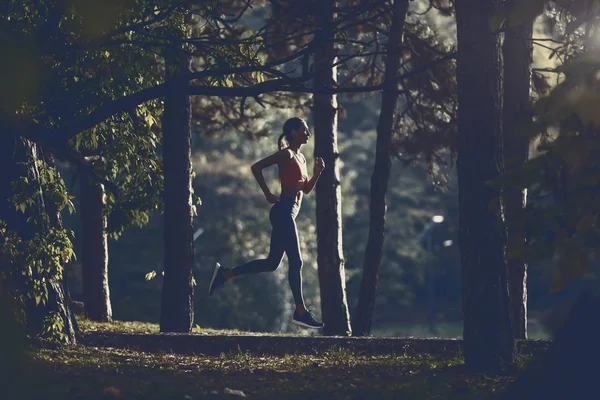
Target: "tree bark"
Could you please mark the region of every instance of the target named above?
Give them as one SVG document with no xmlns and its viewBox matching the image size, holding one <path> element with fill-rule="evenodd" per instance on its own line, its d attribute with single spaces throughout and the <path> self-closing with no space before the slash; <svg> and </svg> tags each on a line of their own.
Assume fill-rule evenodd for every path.
<svg viewBox="0 0 600 400">
<path fill-rule="evenodd" d="M 63 264 L 61 284 L 62 282 L 62 288 L 57 286 L 56 293 L 62 292 L 64 299 L 64 310 L 65 332 L 67 332 L 67 337 L 74 338 L 78 336 L 80 332 L 78 324 L 73 311 L 71 298 L 68 283 L 66 266 Z M 46 203 L 50 226 L 57 229 L 63 229 L 63 225 L 61 213 L 58 209 L 55 203 L 50 201 Z M 58 171 L 55 160 L 51 153 L 43 152 L 40 150 L 41 157 L 49 167 L 54 168 L 58 174 Z"/>
<path fill-rule="evenodd" d="M 315 143 L 314 156 L 323 158 L 326 167 L 316 186 L 317 261 L 323 322 L 325 326 L 323 330 L 324 335 L 349 335 L 351 331 L 345 286 L 345 276 L 342 240 L 341 194 L 339 165 L 339 155 L 337 143 L 337 99 L 335 94 L 316 94 L 313 98 L 313 114 L 315 130 Z M 335 15 L 335 0 L 324 0 L 314 3 L 317 28 L 315 40 L 318 44 L 314 54 L 315 87 L 333 88 L 337 78 L 337 71 L 333 64 L 335 59 L 334 34 L 332 25 Z"/>
<path fill-rule="evenodd" d="M 382 95 L 382 102 L 377 131 L 376 153 L 374 169 L 371 177 L 369 233 L 365 253 L 362 277 L 358 301 L 355 314 L 352 319 L 352 330 L 354 336 L 368 336 L 370 333 L 375 302 L 379 268 L 383 251 L 386 207 L 386 201 L 391 165 L 391 156 L 390 151 L 393 125 L 398 96 L 396 78 L 400 64 L 404 25 L 408 8 L 408 0 L 395 0 L 389 38 L 387 46 L 387 51 L 384 82 L 385 86 Z"/>
<path fill-rule="evenodd" d="M 459 243 L 461 256 L 464 326 L 464 357 L 467 366 L 477 371 L 497 371 L 512 365 L 515 353 L 514 339 L 511 324 L 508 290 L 508 277 L 504 254 L 506 240 L 501 207 L 501 190 L 495 185 L 490 185 L 489 181 L 499 176 L 504 171 L 502 148 L 502 77 L 499 35 L 490 31 L 489 20 L 499 7 L 500 0 L 456 0 L 456 11 L 458 45 L 457 70 L 459 111 L 458 116 L 458 155 L 457 166 L 459 190 Z"/>
<path fill-rule="evenodd" d="M 530 123 L 532 119 L 532 114 L 530 92 L 531 85 L 532 41 L 533 21 L 528 21 L 520 26 L 513 26 L 509 24 L 505 32 L 503 48 L 504 72 L 504 149 L 505 165 L 507 172 L 519 169 L 528 158 L 529 154 L 529 139 L 519 134 L 514 130 L 523 124 Z M 508 269 L 512 321 L 515 338 L 520 339 L 527 339 L 527 265 L 524 260 L 523 253 L 526 241 L 523 224 L 527 193 L 525 189 L 513 186 L 507 185 L 504 195 L 504 204 L 507 232 L 507 242 L 506 257 Z M 511 0 L 507 7 L 512 7 L 516 2 Z"/>
<path fill-rule="evenodd" d="M 91 320 L 105 322 L 112 322 L 112 312 L 108 276 L 108 263 L 107 220 L 103 212 L 106 205 L 105 200 L 104 186 L 100 183 L 91 180 L 87 174 L 82 174 L 80 180 L 80 211 L 82 227 L 82 267 L 85 315 Z"/>
<path fill-rule="evenodd" d="M 169 89 L 164 101 L 163 128 L 164 207 L 164 271 L 160 323 L 161 332 L 190 332 L 193 321 L 193 289 L 192 285 L 193 245 L 192 180 L 191 145 L 191 103 L 184 86 L 175 85 Z M 190 59 L 182 57 L 167 57 L 166 63 L 168 78 L 190 71 Z"/>
<path fill-rule="evenodd" d="M 37 163 L 39 159 L 36 145 L 27 139 L 14 137 L 4 132 L 0 132 L 0 186 L 0 220 L 4 221 L 8 229 L 15 232 L 24 240 L 31 240 L 36 233 L 46 233 L 49 227 L 48 222 L 52 223 L 52 218 L 45 220 L 44 215 L 48 215 L 41 186 L 35 197 L 35 205 L 28 209 L 25 214 L 13 207 L 9 200 L 14 193 L 12 183 L 17 181 L 21 176 L 27 177 L 29 182 L 34 184 L 38 183 L 40 178 Z M 51 279 L 45 282 L 48 294 L 47 304 L 36 304 L 34 300 L 26 301 L 25 305 L 27 334 L 40 335 L 44 318 L 51 313 L 58 313 L 63 320 L 64 324 L 62 332 L 69 343 L 75 344 L 77 331 L 71 311 L 70 303 L 67 299 L 68 294 L 61 279 Z M 5 267 L 18 269 L 24 266 L 15 265 L 0 265 L 3 269 Z M 19 290 L 14 286 L 9 285 L 5 288 L 10 291 Z M 15 282 L 17 286 L 28 285 L 29 282 Z"/>
</svg>

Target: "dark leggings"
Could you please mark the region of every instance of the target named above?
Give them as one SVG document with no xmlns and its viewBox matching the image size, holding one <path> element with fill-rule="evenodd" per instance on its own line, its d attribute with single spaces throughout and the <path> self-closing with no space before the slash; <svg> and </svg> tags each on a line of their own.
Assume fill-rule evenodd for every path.
<svg viewBox="0 0 600 400">
<path fill-rule="evenodd" d="M 294 299 L 296 305 L 304 305 L 302 290 L 302 281 L 301 272 L 303 261 L 301 256 L 295 219 L 298 213 L 299 208 L 294 199 L 284 197 L 280 197 L 279 201 L 271 207 L 269 217 L 272 229 L 269 254 L 267 258 L 254 260 L 236 267 L 232 269 L 233 275 L 236 276 L 246 274 L 274 271 L 279 267 L 285 251 L 288 258 L 289 268 L 288 275 L 289 283 Z"/>
</svg>

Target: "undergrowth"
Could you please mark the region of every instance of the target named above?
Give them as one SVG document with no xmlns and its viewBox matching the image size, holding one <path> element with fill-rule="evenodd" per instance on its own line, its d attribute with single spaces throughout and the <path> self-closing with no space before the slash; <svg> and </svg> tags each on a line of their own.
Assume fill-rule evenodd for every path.
<svg viewBox="0 0 600 400">
<path fill-rule="evenodd" d="M 341 347 L 332 347 L 325 351 L 316 351 L 312 354 L 258 355 L 240 351 L 212 356 L 174 354 L 169 352 L 146 352 L 124 349 L 77 346 L 50 346 L 38 343 L 29 345 L 27 361 L 20 379 L 15 382 L 20 399 L 171 399 L 238 398 L 243 397 L 273 399 L 365 399 L 388 398 L 417 399 L 496 399 L 515 379 L 515 375 L 497 375 L 473 374 L 465 371 L 463 358 L 461 353 L 440 355 L 422 354 L 413 355 L 399 354 L 366 356 Z M 136 322 L 116 322 L 104 325 L 83 320 L 79 322 L 83 332 L 96 330 L 158 334 L 158 325 Z M 209 330 L 197 328 L 196 334 L 247 334 L 246 332 Z M 522 369 L 530 359 L 522 355 L 516 363 Z"/>
</svg>

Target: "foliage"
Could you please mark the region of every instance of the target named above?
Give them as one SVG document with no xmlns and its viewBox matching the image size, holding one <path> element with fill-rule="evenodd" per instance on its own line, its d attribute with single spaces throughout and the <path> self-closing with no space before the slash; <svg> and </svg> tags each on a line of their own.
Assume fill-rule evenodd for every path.
<svg viewBox="0 0 600 400">
<path fill-rule="evenodd" d="M 426 163 L 436 185 L 443 189 L 447 188 L 450 178 L 446 167 L 452 164 L 457 152 L 456 140 L 457 136 L 457 118 L 458 104 L 456 94 L 457 87 L 456 78 L 456 61 L 451 57 L 456 50 L 454 46 L 445 43 L 440 39 L 440 34 L 434 26 L 417 16 L 408 17 L 405 34 L 406 54 L 403 60 L 402 72 L 407 73 L 432 64 L 425 72 L 401 80 L 403 90 L 400 98 L 404 101 L 395 125 L 394 152 L 406 165 L 413 165 L 418 162 Z M 445 155 L 447 151 L 451 152 L 452 157 L 449 161 Z"/>
<path fill-rule="evenodd" d="M 4 239 L 2 246 L 2 253 L 7 258 L 8 264 L 18 268 L 7 271 L 2 271 L 3 279 L 12 282 L 11 289 L 15 290 L 22 303 L 29 299 L 35 301 L 36 305 L 46 303 L 48 299 L 47 281 L 51 279 L 61 279 L 63 263 L 69 260 L 73 254 L 70 242 L 70 235 L 63 230 L 52 228 L 45 234 L 36 233 L 31 240 L 23 240 L 13 231 L 7 230 L 5 226 L 0 226 L 0 233 Z"/>
<path fill-rule="evenodd" d="M 229 267 L 266 255 L 269 244 L 268 206 L 249 169 L 252 163 L 276 150 L 276 140 L 284 120 L 289 114 L 272 112 L 265 126 L 270 132 L 269 136 L 255 141 L 241 141 L 238 133 L 232 130 L 225 131 L 216 137 L 194 136 L 194 190 L 203 200 L 194 221 L 195 229 L 203 229 L 195 242 L 196 262 L 194 273 L 198 285 L 195 290 L 196 323 L 202 327 L 231 328 L 269 332 L 297 331 L 290 324 L 292 309 L 287 277 L 287 262 L 285 258 L 277 272 L 237 278 L 210 298 L 206 294 L 206 286 L 215 261 Z M 433 237 L 440 306 L 439 311 L 447 311 L 447 303 L 460 307 L 460 269 L 456 246 L 443 247 L 444 240 L 456 240 L 456 187 L 452 183 L 446 193 L 437 192 L 424 170 L 418 167 L 407 169 L 396 162 L 393 166 L 388 201 L 388 224 L 375 315 L 377 329 L 419 314 L 426 295 L 423 267 L 430 260 L 418 237 L 434 215 L 440 213 L 446 216 L 445 223 L 435 228 Z M 369 183 L 376 135 L 373 129 L 376 120 L 377 99 L 373 97 L 359 101 L 339 100 L 348 111 L 348 119 L 341 119 L 339 123 L 343 201 L 344 251 L 346 258 L 348 301 L 355 305 L 363 258 L 368 222 Z M 117 242 L 110 241 L 109 277 L 115 319 L 157 321 L 162 268 L 161 217 L 154 213 L 145 228 L 128 230 Z M 316 271 L 316 229 L 314 225 L 315 200 L 312 194 L 305 197 L 297 220 L 303 258 L 304 295 L 310 309 L 319 313 L 319 288 Z M 277 192 L 276 168 L 264 170 L 271 189 Z M 312 171 L 312 140 L 302 150 Z M 68 216 L 64 222 L 78 233 L 78 220 Z M 80 296 L 76 281 L 71 283 L 75 298 Z M 144 276 L 153 270 L 157 275 L 147 282 Z M 459 318 L 458 313 L 447 317 L 453 320 Z"/>
<path fill-rule="evenodd" d="M 568 283 L 578 280 L 592 272 L 589 266 L 600 252 L 597 245 L 600 232 L 597 223 L 598 213 L 598 190 L 600 179 L 598 159 L 600 154 L 598 145 L 600 121 L 597 117 L 600 64 L 600 53 L 595 33 L 600 15 L 600 3 L 596 1 L 570 1 L 536 1 L 521 3 L 507 14 L 499 17 L 498 21 L 506 20 L 510 24 L 524 16 L 535 16 L 543 11 L 547 27 L 552 37 L 551 57 L 560 60 L 557 68 L 544 70 L 545 75 L 552 74 L 556 77 L 553 87 L 547 84 L 537 85 L 546 88 L 534 105 L 535 120 L 533 124 L 520 127 L 516 133 L 531 138 L 539 138 L 538 155 L 530 160 L 518 171 L 509 171 L 501 181 L 524 188 L 528 188 L 527 227 L 528 246 L 516 251 L 530 262 L 551 258 L 555 260 L 556 270 L 552 290 L 560 290 Z"/>
<path fill-rule="evenodd" d="M 27 176 L 22 176 L 16 181 L 12 183 L 12 195 L 9 200 L 15 208 L 23 214 L 29 214 L 29 209 L 36 206 L 36 200 L 39 196 L 40 189 L 43 191 L 45 200 L 51 202 L 59 212 L 66 208 L 70 213 L 74 213 L 74 206 L 72 202 L 73 196 L 68 195 L 66 186 L 59 171 L 55 168 L 50 166 L 42 159 L 30 159 L 23 163 L 26 170 L 37 169 L 39 176 L 37 180 Z M 48 224 L 49 218 L 47 214 L 41 214 L 39 223 Z M 32 222 L 38 223 L 36 220 Z"/>
<path fill-rule="evenodd" d="M 9 226 L 6 221 L 0 221 L 0 252 L 3 256 L 3 262 L 0 271 L 0 281 L 15 299 L 20 322 L 25 323 L 27 319 L 25 311 L 33 308 L 49 306 L 49 285 L 62 279 L 63 267 L 74 255 L 72 244 L 73 232 L 53 223 L 50 214 L 51 210 L 60 212 L 63 208 L 74 209 L 71 199 L 66 193 L 65 184 L 57 170 L 49 166 L 43 158 L 37 158 L 33 153 L 20 163 L 22 176 L 12 183 L 13 193 L 8 199 L 9 206 L 14 209 L 13 213 L 22 216 L 21 220 L 26 226 Z M 32 333 L 45 337 L 63 341 L 67 339 L 63 332 L 64 324 L 61 315 L 65 315 L 63 308 L 63 313 L 53 312 L 48 314 L 41 323 L 40 331 Z M 45 193 L 45 199 L 40 199 L 40 193 Z M 23 145 L 23 149 L 30 149 L 28 145 Z M 65 307 L 60 303 L 58 307 Z"/>
<path fill-rule="evenodd" d="M 196 245 L 199 256 L 196 280 L 202 283 L 216 259 L 232 266 L 267 252 L 269 230 L 266 206 L 245 166 L 275 148 L 270 129 L 283 117 L 278 108 L 289 108 L 299 115 L 311 104 L 307 96 L 273 92 L 275 79 L 285 89 L 310 91 L 312 22 L 309 10 L 298 2 L 272 2 L 269 9 L 264 1 L 190 2 L 175 3 L 163 0 L 9 2 L 0 7 L 0 30 L 6 38 L 1 50 L 7 61 L 0 69 L 0 80 L 8 90 L 0 96 L 1 113 L 22 118 L 27 134 L 39 139 L 45 151 L 54 151 L 80 172 L 107 185 L 109 225 L 113 238 L 123 237 L 124 243 L 112 243 L 111 291 L 117 300 L 116 311 L 154 320 L 161 276 L 144 282 L 144 274 L 161 270 L 160 220 L 162 180 L 160 153 L 162 140 L 160 91 L 165 85 L 164 56 L 192 56 L 189 90 L 228 89 L 232 97 L 194 96 L 194 119 L 203 136 L 194 138 L 196 149 L 195 191 L 203 200 L 195 224 L 205 230 Z M 454 238 L 456 208 L 445 149 L 454 150 L 456 101 L 452 47 L 443 44 L 426 20 L 415 13 L 407 22 L 406 45 L 402 70 L 403 114 L 396 126 L 395 152 L 404 161 L 426 160 L 436 184 L 449 190 L 440 197 L 433 190 L 425 173 L 419 169 L 407 172 L 394 165 L 389 201 L 387 239 L 377 309 L 394 316 L 399 308 L 425 296 L 421 272 L 426 253 L 412 242 L 434 213 L 446 214 L 448 223 L 436 232 L 440 241 Z M 530 162 L 518 184 L 532 188 L 534 216 L 546 216 L 531 223 L 531 246 L 538 258 L 551 256 L 555 244 L 566 244 L 564 260 L 578 259 L 582 268 L 596 233 L 596 131 L 585 127 L 596 124 L 596 58 L 593 51 L 580 1 L 562 1 L 546 12 L 548 25 L 560 44 L 552 56 L 566 61 L 556 75 L 563 79 L 553 92 L 538 102 L 538 118 L 530 136 L 560 128 L 558 138 L 543 148 L 544 154 Z M 356 290 L 356 267 L 361 266 L 368 219 L 368 188 L 373 146 L 372 118 L 376 96 L 355 103 L 343 100 L 347 122 L 340 121 L 343 168 L 345 247 L 349 294 Z M 340 91 L 374 90 L 380 82 L 384 50 L 383 37 L 389 24 L 389 1 L 348 1 L 337 11 Z M 232 283 L 220 300 L 198 296 L 196 306 L 206 310 L 201 325 L 245 326 L 260 330 L 285 330 L 290 312 L 285 267 L 274 274 Z M 304 273 L 310 307 L 318 310 L 315 259 L 314 200 L 308 196 L 298 221 L 305 261 Z M 439 248 L 437 260 L 448 298 L 458 299 L 459 275 L 456 247 Z M 55 172 L 39 163 L 44 195 L 60 208 L 77 204 Z M 26 252 L 53 260 L 68 247 L 69 234 L 56 232 L 56 239 L 65 246 L 44 255 L 39 248 L 8 235 L 7 245 L 18 261 L 39 264 L 41 259 L 27 261 Z M 24 180 L 13 190 L 18 207 L 26 207 L 33 190 Z M 444 15 L 452 15 L 451 1 L 437 0 L 430 3 Z M 561 267 L 561 281 L 571 279 L 585 269 Z M 541 0 L 528 3 L 519 13 L 540 12 Z M 262 141 L 246 143 L 232 129 L 250 138 L 268 137 Z M 59 277 L 56 264 L 48 264 L 46 273 Z M 259 88 L 249 96 L 235 88 Z M 49 246 L 49 241 L 39 236 L 37 246 Z M 148 228 L 128 233 L 124 229 L 135 226 Z M 255 292 L 266 296 L 255 300 Z M 551 238 L 544 232 L 558 232 Z"/>
<path fill-rule="evenodd" d="M 104 183 L 108 191 L 108 206 L 105 211 L 110 217 L 110 230 L 115 238 L 132 225 L 142 226 L 148 222 L 150 213 L 161 209 L 162 174 L 160 156 L 160 116 L 162 104 L 156 97 L 119 107 L 87 128 L 80 122 L 100 111 L 106 105 L 164 83 L 163 57 L 194 50 L 185 44 L 190 26 L 197 26 L 198 40 L 218 37 L 223 29 L 218 22 L 221 12 L 219 2 L 188 4 L 157 0 L 131 0 L 124 2 L 88 0 L 79 2 L 61 1 L 4 2 L 0 10 L 0 30 L 7 39 L 2 48 L 4 57 L 8 60 L 0 72 L 5 90 L 0 97 L 2 134 L 36 138 L 41 144 L 40 148 L 76 165 L 79 174 Z M 22 282 L 13 285 L 19 296 L 29 297 L 38 304 L 46 303 L 48 282 L 61 280 L 63 266 L 72 256 L 69 232 L 54 227 L 27 240 L 22 239 L 19 232 L 3 231 L 3 245 L 10 262 L 12 277 L 19 275 Z M 40 174 L 39 178 L 23 177 L 12 187 L 13 201 L 22 213 L 36 202 L 32 196 L 41 189 L 44 197 L 41 201 L 54 203 L 59 213 L 66 205 L 72 210 L 71 196 L 57 173 L 41 159 L 36 161 Z M 197 45 L 198 55 L 204 68 L 222 68 L 258 62 L 251 43 L 239 46 L 216 45 Z M 45 324 L 53 333 L 61 328 L 61 321 L 49 314 Z M 265 79 L 260 72 L 254 72 L 251 79 L 258 81 Z M 49 217 L 42 211 L 40 224 L 48 225 Z M 61 135 L 61 131 L 71 129 L 80 135 Z M 211 29 L 202 28 L 203 23 L 210 25 Z M 15 82 L 27 83 L 14 86 Z"/>
</svg>

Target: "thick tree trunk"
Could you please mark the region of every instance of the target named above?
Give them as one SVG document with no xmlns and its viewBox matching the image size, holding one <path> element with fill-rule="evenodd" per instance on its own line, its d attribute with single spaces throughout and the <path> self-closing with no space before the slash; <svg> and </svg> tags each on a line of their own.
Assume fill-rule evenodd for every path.
<svg viewBox="0 0 600 400">
<path fill-rule="evenodd" d="M 193 245 L 192 183 L 191 178 L 192 171 L 191 154 L 191 102 L 182 87 L 174 87 L 165 95 L 163 122 L 164 213 L 164 273 L 160 321 L 161 332 L 190 332 L 193 321 L 193 289 L 192 285 Z M 186 61 L 167 59 L 167 70 L 170 77 L 189 70 L 190 60 Z"/>
<path fill-rule="evenodd" d="M 532 118 L 530 91 L 531 84 L 532 40 L 533 21 L 528 21 L 522 25 L 514 27 L 509 24 L 505 33 L 503 48 L 504 72 L 504 148 L 505 166 L 507 171 L 518 169 L 527 161 L 529 154 L 529 139 L 518 134 L 515 130 L 519 125 L 531 122 Z M 505 189 L 504 205 L 507 231 L 507 241 L 506 258 L 508 268 L 512 322 L 515 339 L 527 339 L 527 265 L 522 256 L 526 241 L 524 231 L 524 210 L 526 203 L 526 190 L 509 185 Z M 507 5 L 510 7 L 517 2 L 513 0 Z"/>
<path fill-rule="evenodd" d="M 391 166 L 391 156 L 390 152 L 392 132 L 398 96 L 396 77 L 398 72 L 401 56 L 402 37 L 409 0 L 395 0 L 389 39 L 387 47 L 387 55 L 384 80 L 385 86 L 382 96 L 382 102 L 377 131 L 377 137 L 375 163 L 371 179 L 369 232 L 365 254 L 361 284 L 358 301 L 355 314 L 352 319 L 352 330 L 354 336 L 366 336 L 370 334 L 378 277 L 378 273 L 383 251 L 387 191 Z"/>
<path fill-rule="evenodd" d="M 500 0 L 456 0 L 456 9 L 458 45 L 457 72 L 459 110 L 458 115 L 458 157 L 457 165 L 459 189 L 459 241 L 461 257 L 464 325 L 464 355 L 466 365 L 473 369 L 483 371 L 489 370 L 496 371 L 512 364 L 515 352 L 509 305 L 507 269 L 504 256 L 506 238 L 501 207 L 501 189 L 488 183 L 504 171 L 502 148 L 502 77 L 499 35 L 490 33 L 489 20 L 500 4 Z"/>
<path fill-rule="evenodd" d="M 104 186 L 100 183 L 91 180 L 87 174 L 82 174 L 80 181 L 80 212 L 82 227 L 82 262 L 85 314 L 87 318 L 95 321 L 108 322 L 112 321 L 112 312 L 108 276 L 108 263 L 107 220 L 103 212 L 106 205 L 105 200 Z"/>
<path fill-rule="evenodd" d="M 317 259 L 323 322 L 325 326 L 323 331 L 325 335 L 349 335 L 351 331 L 345 288 L 345 275 L 342 242 L 341 194 L 339 165 L 339 154 L 337 144 L 337 99 L 335 94 L 314 94 L 313 114 L 315 129 L 315 143 L 314 156 L 323 158 L 326 167 L 316 186 Z M 324 0 L 314 3 L 318 30 L 315 39 L 318 43 L 314 58 L 315 77 L 314 82 L 316 88 L 333 87 L 337 78 L 337 70 L 332 66 L 335 59 L 333 24 L 335 0 Z"/>
<path fill-rule="evenodd" d="M 14 193 L 12 183 L 17 181 L 21 177 L 26 177 L 30 183 L 39 182 L 39 171 L 36 163 L 38 159 L 37 148 L 35 144 L 23 138 L 17 138 L 0 131 L 0 194 L 0 220 L 4 221 L 8 229 L 17 233 L 23 240 L 30 240 L 37 233 L 46 233 L 49 227 L 47 221 L 43 217 L 47 212 L 41 188 L 35 196 L 35 206 L 29 208 L 25 214 L 13 207 L 9 200 Z M 77 329 L 71 312 L 70 303 L 67 299 L 68 293 L 64 288 L 63 280 L 57 279 L 50 279 L 46 284 L 48 295 L 48 301 L 43 305 L 38 305 L 32 300 L 26 302 L 25 307 L 27 324 L 26 328 L 28 333 L 32 335 L 40 335 L 44 318 L 51 313 L 57 313 L 63 319 L 64 327 L 62 332 L 69 343 L 76 343 L 76 337 Z M 15 286 L 8 284 L 7 291 L 18 290 L 16 286 L 28 285 L 26 282 L 14 282 Z M 24 267 L 17 265 L 0 265 L 3 268 L 19 269 Z M 48 222 L 52 223 L 52 217 Z M 30 162 L 29 164 L 20 164 Z"/>
</svg>

